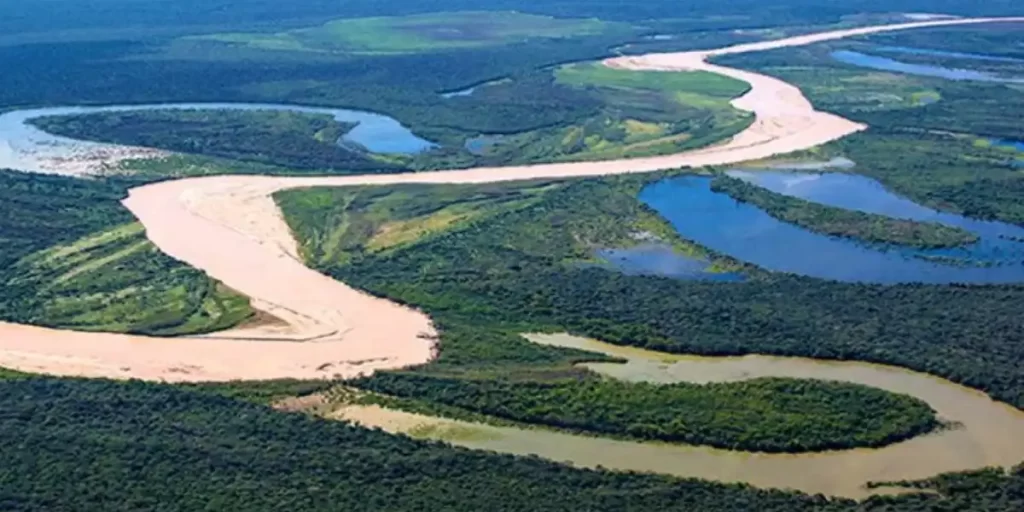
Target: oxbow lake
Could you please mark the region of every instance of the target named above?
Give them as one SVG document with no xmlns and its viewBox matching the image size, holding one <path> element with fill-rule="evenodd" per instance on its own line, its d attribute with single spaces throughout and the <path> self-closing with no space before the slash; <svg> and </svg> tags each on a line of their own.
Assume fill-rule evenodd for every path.
<svg viewBox="0 0 1024 512">
<path fill-rule="evenodd" d="M 987 72 L 968 69 L 951 68 L 934 65 L 903 62 L 892 58 L 854 51 L 846 50 L 838 50 L 831 53 L 832 58 L 843 63 L 865 68 L 902 73 L 920 76 L 944 78 L 950 80 L 959 80 L 993 82 L 1010 83 L 1024 83 L 1024 78 L 1014 77 L 1003 77 Z M 903 53 L 912 53 L 981 60 L 1006 62 L 1008 58 L 1003 58 L 992 56 L 907 48 Z M 882 47 L 876 50 L 894 54 L 894 49 L 902 49 L 902 47 Z M 1017 62 L 1011 58 L 1008 62 Z"/>
<path fill-rule="evenodd" d="M 715 251 L 769 270 L 817 278 L 850 282 L 885 283 L 919 282 L 926 283 L 1007 283 L 1024 281 L 1024 243 L 1014 239 L 1024 239 L 1024 228 L 1006 223 L 977 220 L 929 209 L 889 192 L 876 181 L 862 176 L 839 173 L 734 170 L 729 174 L 776 192 L 836 207 L 913 220 L 937 222 L 966 229 L 978 235 L 979 242 L 963 248 L 924 250 L 901 246 L 870 244 L 852 239 L 824 235 L 778 220 L 761 209 L 710 189 L 711 177 L 685 176 L 670 178 L 646 186 L 639 195 L 640 200 L 666 218 L 682 237 Z"/>
<path fill-rule="evenodd" d="M 122 112 L 164 110 L 207 110 L 284 111 L 331 115 L 336 121 L 358 124 L 338 140 L 339 145 L 354 145 L 374 153 L 414 154 L 436 147 L 434 143 L 419 137 L 393 118 L 378 113 L 346 109 L 312 107 L 278 104 L 242 103 L 176 103 L 170 104 L 127 105 L 87 107 L 56 107 L 13 111 L 0 115 L 0 168 L 10 168 L 26 170 L 39 170 L 39 158 L 60 157 L 72 148 L 79 150 L 107 146 L 103 144 L 74 140 L 49 134 L 27 123 L 30 119 L 49 116 L 62 116 L 112 112 Z"/>
</svg>

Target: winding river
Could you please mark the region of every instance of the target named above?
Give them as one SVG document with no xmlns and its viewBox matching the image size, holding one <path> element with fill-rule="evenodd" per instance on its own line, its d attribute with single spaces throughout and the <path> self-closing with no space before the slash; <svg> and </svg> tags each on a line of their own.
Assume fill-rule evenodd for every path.
<svg viewBox="0 0 1024 512">
<path fill-rule="evenodd" d="M 1010 466 L 1024 460 L 1024 412 L 991 399 L 979 392 L 928 375 L 892 367 L 855 362 L 825 362 L 807 359 L 758 356 L 734 357 L 683 356 L 614 345 L 567 335 L 528 335 L 528 339 L 541 344 L 582 349 L 627 359 L 627 364 L 591 363 L 585 365 L 593 370 L 618 379 L 662 383 L 685 382 L 703 383 L 736 381 L 762 377 L 790 377 L 854 382 L 914 396 L 928 402 L 942 419 L 958 424 L 955 428 L 911 439 L 882 449 L 862 449 L 791 455 L 741 452 L 676 444 L 635 442 L 577 435 L 545 429 L 522 429 L 486 425 L 425 416 L 376 407 L 352 406 L 335 411 L 335 416 L 370 426 L 423 438 L 445 440 L 461 446 L 523 455 L 534 454 L 587 467 L 648 471 L 729 482 L 744 482 L 763 487 L 790 488 L 807 492 L 861 498 L 873 492 L 865 487 L 866 482 L 926 478 L 940 472 L 995 465 Z"/>
<path fill-rule="evenodd" d="M 295 242 L 272 198 L 274 192 L 295 187 L 373 185 L 405 183 L 480 183 L 529 179 L 594 176 L 736 163 L 767 158 L 820 145 L 866 128 L 833 114 L 816 111 L 798 88 L 775 78 L 707 63 L 710 57 L 800 45 L 886 31 L 960 24 L 1020 21 L 1024 18 L 975 18 L 916 22 L 833 31 L 704 51 L 620 57 L 605 61 L 611 67 L 665 72 L 703 70 L 750 82 L 750 92 L 732 102 L 735 107 L 755 113 L 755 121 L 748 129 L 722 144 L 674 155 L 622 160 L 383 175 L 301 178 L 250 176 L 218 176 L 161 182 L 132 189 L 124 204 L 145 227 L 148 238 L 162 251 L 201 270 L 252 299 L 254 307 L 282 319 L 286 325 L 233 330 L 203 337 L 164 339 L 130 335 L 76 332 L 0 322 L 0 366 L 50 374 L 174 381 L 200 381 L 347 376 L 423 363 L 434 357 L 435 328 L 424 313 L 365 294 L 303 266 Z M 521 451 L 545 454 L 556 459 L 657 471 L 857 496 L 860 482 L 903 475 L 929 476 L 937 471 L 1020 461 L 1021 415 L 970 390 L 950 394 L 948 382 L 921 376 L 899 385 L 901 390 L 922 397 L 949 418 L 994 416 L 978 433 L 965 421 L 969 435 L 959 442 L 953 434 L 924 437 L 879 450 L 802 455 L 771 462 L 764 455 L 722 453 L 704 449 L 656 447 L 645 449 L 603 439 L 585 449 L 568 449 L 571 440 L 537 431 L 524 438 L 538 446 Z M 841 370 L 833 364 L 794 359 L 766 370 L 792 376 L 818 376 L 858 381 L 881 387 L 896 386 L 881 373 Z M 27 158 L 23 140 L 4 134 L 0 147 L 11 159 Z M 58 157 L 36 161 L 37 170 L 56 172 L 82 171 Z M 672 454 L 678 449 L 698 459 L 684 471 L 669 471 L 680 464 Z M 913 464 L 903 459 L 920 460 L 909 473 L 893 472 L 894 465 Z"/>
</svg>

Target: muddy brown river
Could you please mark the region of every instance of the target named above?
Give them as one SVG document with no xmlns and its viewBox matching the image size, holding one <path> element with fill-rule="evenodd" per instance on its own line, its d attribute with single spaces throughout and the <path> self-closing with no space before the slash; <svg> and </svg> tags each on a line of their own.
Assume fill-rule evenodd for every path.
<svg viewBox="0 0 1024 512">
<path fill-rule="evenodd" d="M 879 449 L 861 449 L 801 454 L 764 454 L 664 443 L 646 443 L 577 435 L 549 430 L 500 427 L 432 417 L 375 407 L 351 406 L 335 412 L 335 417 L 416 437 L 441 440 L 466 447 L 520 455 L 534 455 L 579 466 L 644 471 L 730 482 L 743 482 L 765 488 L 787 488 L 813 493 L 860 498 L 880 491 L 865 488 L 867 482 L 926 478 L 939 473 L 991 466 L 1012 466 L 1024 459 L 1024 412 L 990 399 L 987 395 L 933 376 L 892 367 L 856 362 L 825 362 L 811 359 L 757 356 L 731 357 L 682 356 L 614 345 L 574 336 L 533 334 L 526 337 L 540 344 L 577 348 L 628 359 L 626 364 L 592 363 L 584 365 L 597 372 L 627 381 L 708 383 L 734 381 L 763 377 L 783 377 L 832 380 L 862 384 L 916 397 L 928 403 L 942 419 L 958 426 Z"/>
</svg>

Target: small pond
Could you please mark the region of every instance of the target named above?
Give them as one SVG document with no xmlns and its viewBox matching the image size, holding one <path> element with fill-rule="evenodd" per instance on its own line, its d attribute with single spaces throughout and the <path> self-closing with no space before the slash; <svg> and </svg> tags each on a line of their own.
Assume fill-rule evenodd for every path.
<svg viewBox="0 0 1024 512">
<path fill-rule="evenodd" d="M 667 244 L 656 242 L 648 242 L 629 248 L 607 248 L 599 249 L 594 254 L 605 263 L 600 267 L 613 269 L 627 275 L 650 275 L 689 280 L 733 281 L 743 281 L 743 275 L 738 273 L 717 272 L 710 270 L 710 261 L 681 254 Z"/>
<path fill-rule="evenodd" d="M 486 154 L 490 148 L 499 144 L 504 140 L 504 136 L 500 135 L 481 135 L 470 138 L 465 141 L 464 146 L 470 153 L 479 156 Z"/>
<path fill-rule="evenodd" d="M 760 171 L 756 173 L 733 172 L 734 174 L 776 191 L 838 207 L 918 220 L 929 220 L 962 227 L 978 234 L 980 242 L 964 248 L 921 250 L 906 247 L 869 245 L 855 240 L 819 234 L 776 219 L 759 208 L 710 190 L 711 177 L 685 176 L 663 180 L 647 186 L 640 193 L 640 199 L 668 220 L 682 237 L 713 250 L 770 270 L 839 281 L 881 283 L 917 282 L 932 283 L 1000 283 L 1024 281 L 1024 244 L 1005 237 L 1024 237 L 1024 228 L 1003 223 L 982 221 L 933 211 L 890 193 L 872 179 L 851 175 Z M 947 265 L 935 259 L 954 258 L 960 261 Z"/>
</svg>

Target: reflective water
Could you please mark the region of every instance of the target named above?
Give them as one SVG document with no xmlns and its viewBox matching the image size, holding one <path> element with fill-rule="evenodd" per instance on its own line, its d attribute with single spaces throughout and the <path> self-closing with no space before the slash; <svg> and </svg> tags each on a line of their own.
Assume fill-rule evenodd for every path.
<svg viewBox="0 0 1024 512">
<path fill-rule="evenodd" d="M 1024 63 L 1024 59 L 1009 57 L 984 54 L 959 52 L 929 49 L 903 46 L 875 46 L 872 51 L 887 53 L 897 53 L 923 55 L 961 59 L 997 62 L 1020 63 Z"/>
<path fill-rule="evenodd" d="M 467 88 L 443 93 L 442 92 L 441 96 L 446 99 L 457 97 L 461 97 L 468 96 L 472 95 L 476 90 L 477 86 Z"/>
<path fill-rule="evenodd" d="M 597 250 L 595 255 L 604 261 L 606 266 L 628 275 L 654 275 L 679 279 L 723 281 L 740 281 L 744 279 L 742 274 L 710 271 L 710 261 L 700 258 L 687 256 L 676 251 L 670 246 L 662 243 L 650 242 L 627 248 L 605 248 Z"/>
<path fill-rule="evenodd" d="M 349 407 L 338 412 L 335 416 L 365 425 L 424 438 L 444 440 L 460 446 L 524 455 L 535 455 L 580 466 L 653 472 L 731 482 L 742 482 L 761 487 L 797 489 L 809 493 L 861 497 L 877 492 L 864 488 L 865 482 L 926 478 L 942 472 L 966 470 L 988 466 L 1012 466 L 1024 458 L 1024 413 L 970 389 L 927 375 L 891 367 L 853 362 L 825 362 L 808 359 L 755 356 L 719 358 L 684 356 L 624 347 L 566 335 L 527 335 L 533 342 L 605 353 L 629 360 L 626 364 L 589 364 L 591 369 L 622 380 L 666 383 L 679 382 L 726 382 L 762 377 L 793 377 L 851 382 L 915 396 L 927 402 L 941 418 L 960 426 L 879 449 L 863 449 L 789 455 L 741 452 L 684 445 L 644 443 L 575 435 L 542 429 L 499 427 L 438 418 L 373 407 Z"/>
<path fill-rule="evenodd" d="M 977 283 L 1024 282 L 1024 244 L 1000 236 L 1024 237 L 1024 228 L 1001 223 L 981 221 L 935 212 L 893 195 L 870 179 L 842 174 L 795 173 L 764 171 L 764 176 L 755 179 L 770 188 L 835 206 L 919 219 L 940 220 L 978 233 L 983 240 L 966 248 L 923 250 L 894 246 L 870 246 L 853 240 L 819 234 L 776 219 L 759 208 L 710 190 L 711 177 L 685 176 L 667 179 L 647 186 L 641 192 L 639 198 L 669 221 L 683 238 L 716 251 L 769 270 L 842 281 L 885 283 L 911 282 L 942 283 L 964 282 Z M 957 258 L 961 263 L 944 265 L 934 258 Z"/>
<path fill-rule="evenodd" d="M 338 142 L 358 145 L 371 152 L 384 153 L 413 154 L 435 147 L 434 143 L 418 137 L 395 119 L 381 114 L 355 110 L 275 104 L 241 103 L 178 103 L 166 104 L 83 107 L 58 107 L 11 111 L 0 115 L 0 167 L 33 170 L 37 169 L 36 159 L 50 155 L 60 155 L 69 145 L 77 148 L 100 147 L 105 145 L 73 140 L 48 134 L 26 123 L 30 119 L 47 116 L 60 116 L 112 112 L 146 111 L 153 110 L 203 110 L 286 111 L 332 115 L 338 122 L 359 123 L 341 138 Z"/>
<path fill-rule="evenodd" d="M 987 72 L 965 69 L 956 69 L 933 65 L 908 63 L 885 57 L 877 56 L 854 51 L 840 50 L 830 53 L 831 57 L 840 62 L 866 68 L 903 73 L 921 76 L 936 77 L 952 80 L 961 80 L 1012 83 L 1024 83 L 1024 78 L 1015 78 L 1001 77 Z"/>
<path fill-rule="evenodd" d="M 481 135 L 467 139 L 464 146 L 469 152 L 475 155 L 483 155 L 492 147 L 501 143 L 504 138 L 502 135 Z"/>
</svg>

